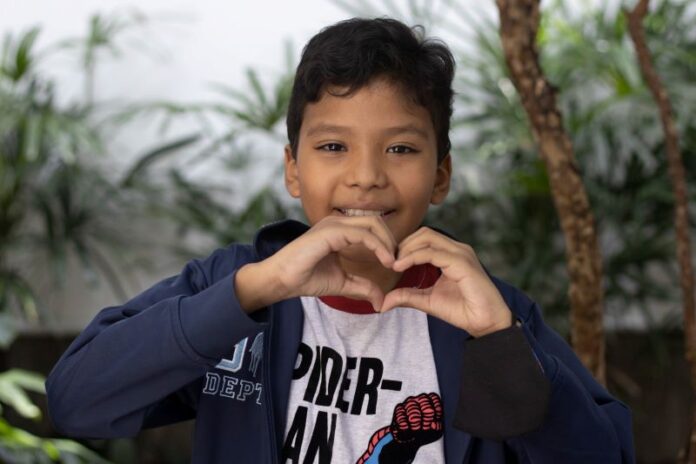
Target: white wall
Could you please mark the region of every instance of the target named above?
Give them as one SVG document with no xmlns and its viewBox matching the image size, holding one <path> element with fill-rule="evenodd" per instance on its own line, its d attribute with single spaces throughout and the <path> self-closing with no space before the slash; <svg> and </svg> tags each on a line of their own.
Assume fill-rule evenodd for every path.
<svg viewBox="0 0 696 464">
<path fill-rule="evenodd" d="M 282 40 L 289 38 L 300 45 L 324 26 L 348 16 L 331 2 L 319 0 L 302 0 L 300 9 L 297 2 L 278 1 L 231 1 L 209 0 L 187 1 L 148 0 L 144 2 L 109 0 L 72 0 L 68 2 L 58 2 L 51 0 L 3 0 L 0 4 L 0 32 L 17 31 L 36 24 L 43 26 L 41 43 L 53 42 L 58 39 L 83 34 L 86 30 L 88 17 L 94 13 L 121 13 L 138 10 L 150 19 L 148 30 L 142 36 L 155 42 L 147 46 L 169 55 L 165 63 L 153 69 L 150 63 L 135 63 L 136 67 L 118 66 L 101 89 L 101 97 L 123 96 L 125 91 L 137 96 L 160 97 L 186 100 L 206 96 L 205 83 L 212 80 L 232 83 L 239 82 L 245 66 L 271 68 L 282 61 Z M 146 66 L 148 72 L 143 80 L 140 71 Z"/>
</svg>

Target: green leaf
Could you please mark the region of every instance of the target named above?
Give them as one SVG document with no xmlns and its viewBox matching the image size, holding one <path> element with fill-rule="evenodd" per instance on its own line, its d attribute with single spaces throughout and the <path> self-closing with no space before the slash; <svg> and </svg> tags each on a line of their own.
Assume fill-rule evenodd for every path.
<svg viewBox="0 0 696 464">
<path fill-rule="evenodd" d="M 110 464 L 110 462 L 84 446 L 74 441 L 65 439 L 44 439 L 11 425 L 0 417 L 0 448 L 4 449 L 3 456 L 12 456 L 13 462 L 45 463 L 58 462 L 65 464 Z"/>
<path fill-rule="evenodd" d="M 0 373 L 0 379 L 18 386 L 26 390 L 45 394 L 45 377 L 42 375 L 28 370 L 14 368 Z"/>
<path fill-rule="evenodd" d="M 167 156 L 174 154 L 183 148 L 191 145 L 201 139 L 201 134 L 193 134 L 178 138 L 163 145 L 155 148 L 139 156 L 137 160 L 131 168 L 126 173 L 120 183 L 121 187 L 128 187 L 132 185 L 134 180 L 139 176 L 143 174 L 148 167 L 159 160 Z"/>
<path fill-rule="evenodd" d="M 15 51 L 14 62 L 14 68 L 8 73 L 11 79 L 17 82 L 28 74 L 31 69 L 33 60 L 32 55 L 32 49 L 40 32 L 40 28 L 37 27 L 32 28 L 22 36 Z"/>
<path fill-rule="evenodd" d="M 38 374 L 18 369 L 13 369 L 8 371 L 0 373 L 0 401 L 12 407 L 23 417 L 33 419 L 39 419 L 41 416 L 41 410 L 33 403 L 24 390 L 45 393 L 44 378 Z"/>
</svg>

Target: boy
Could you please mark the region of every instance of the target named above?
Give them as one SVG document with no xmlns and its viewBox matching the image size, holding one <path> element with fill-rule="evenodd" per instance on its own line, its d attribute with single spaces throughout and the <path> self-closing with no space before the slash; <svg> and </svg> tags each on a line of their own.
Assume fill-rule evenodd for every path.
<svg viewBox="0 0 696 464">
<path fill-rule="evenodd" d="M 451 170 L 449 131 L 454 60 L 444 44 L 423 39 L 405 25 L 390 19 L 353 19 L 328 27 L 308 42 L 297 70 L 287 120 L 289 143 L 285 150 L 285 181 L 288 192 L 300 200 L 311 227 L 292 220 L 263 226 L 251 246 L 234 244 L 187 264 L 181 274 L 164 280 L 123 305 L 104 309 L 67 350 L 47 380 L 50 411 L 56 426 L 67 435 L 98 437 L 134 436 L 140 429 L 197 417 L 193 458 L 194 463 L 329 463 L 624 463 L 633 462 L 629 412 L 592 379 L 565 343 L 542 322 L 538 306 L 519 291 L 487 273 L 470 247 L 439 231 L 420 226 L 429 205 L 441 203 L 448 193 Z"/>
</svg>

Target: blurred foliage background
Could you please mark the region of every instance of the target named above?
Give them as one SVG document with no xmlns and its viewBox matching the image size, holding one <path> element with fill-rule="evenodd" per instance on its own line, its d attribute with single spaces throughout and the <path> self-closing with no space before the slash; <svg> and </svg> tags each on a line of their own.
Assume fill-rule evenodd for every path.
<svg viewBox="0 0 696 464">
<path fill-rule="evenodd" d="M 296 59 L 291 44 L 276 76 L 267 76 L 249 68 L 244 88 L 215 85 L 215 101 L 185 104 L 159 101 L 101 102 L 94 93 L 94 71 L 100 61 L 129 51 L 118 42 L 124 31 L 140 27 L 147 19 L 137 15 L 93 16 L 86 37 L 66 40 L 39 51 L 35 45 L 40 29 L 9 33 L 2 42 L 0 73 L 0 344 L 8 348 L 22 327 L 50 322 L 50 310 L 38 297 L 25 263 L 38 263 L 50 270 L 55 286 L 64 286 L 67 256 L 79 257 L 85 288 L 105 282 L 119 301 L 129 297 L 122 276 L 134 266 L 148 268 L 153 247 L 185 261 L 235 241 L 249 241 L 259 226 L 286 217 L 303 219 L 299 205 L 289 200 L 279 179 L 282 168 L 280 150 L 276 162 L 265 161 L 268 184 L 249 196 L 235 185 L 234 178 L 254 175 L 261 147 L 285 142 L 285 116 Z M 622 11 L 592 6 L 570 11 L 570 0 L 545 3 L 538 40 L 546 73 L 559 90 L 559 101 L 598 223 L 604 264 L 606 317 L 609 338 L 616 330 L 636 329 L 651 341 L 647 361 L 652 371 L 663 374 L 668 367 L 663 336 L 681 328 L 673 223 L 673 208 L 658 112 L 640 76 Z M 525 291 L 542 305 L 547 321 L 562 334 L 568 334 L 567 287 L 562 237 L 550 195 L 547 177 L 513 86 L 507 77 L 495 17 L 472 16 L 462 2 L 451 1 L 437 11 L 410 2 L 399 10 L 393 3 L 338 2 L 350 15 L 391 16 L 426 27 L 427 35 L 456 36 L 463 30 L 473 31 L 465 45 L 448 40 L 458 64 L 455 111 L 451 134 L 456 174 L 447 203 L 431 211 L 427 223 L 446 229 L 475 248 L 484 264 L 494 273 Z M 696 70 L 696 10 L 686 1 L 661 1 L 647 19 L 646 30 L 657 68 L 671 96 L 680 132 L 689 185 L 694 186 L 696 172 L 696 95 L 692 83 Z M 38 438 L 0 419 L 0 459 L 9 462 L 98 462 L 101 458 L 84 446 L 67 440 Z M 128 166 L 117 162 L 108 141 L 115 131 L 145 120 L 159 120 L 163 143 L 143 149 Z M 40 62 L 53 53 L 77 55 L 85 81 L 83 96 L 73 102 L 58 98 L 61 89 L 41 71 Z M 0 399 L 25 417 L 38 419 L 41 413 L 23 391 L 43 391 L 41 377 L 23 370 L 0 373 Z M 625 372 L 614 371 L 608 366 L 609 388 L 622 398 L 636 385 Z M 183 117 L 197 121 L 193 131 L 176 134 L 171 123 Z M 129 462 L 113 446 L 97 445 L 113 462 Z M 217 175 L 191 176 L 192 171 L 203 168 Z M 692 187 L 689 191 L 692 219 L 696 197 Z"/>
</svg>

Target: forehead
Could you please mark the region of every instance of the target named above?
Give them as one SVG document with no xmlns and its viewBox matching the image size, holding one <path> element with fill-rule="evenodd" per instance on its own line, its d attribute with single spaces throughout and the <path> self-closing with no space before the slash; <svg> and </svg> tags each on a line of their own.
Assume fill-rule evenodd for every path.
<svg viewBox="0 0 696 464">
<path fill-rule="evenodd" d="M 382 78 L 371 82 L 348 95 L 340 96 L 348 89 L 343 87 L 330 87 L 322 92 L 320 99 L 316 102 L 306 104 L 304 112 L 301 133 L 307 137 L 314 137 L 325 132 L 344 132 L 349 135 L 375 133 L 386 134 L 407 133 L 435 143 L 435 133 L 431 118 L 427 109 L 415 103 L 411 97 L 400 87 Z"/>
</svg>

